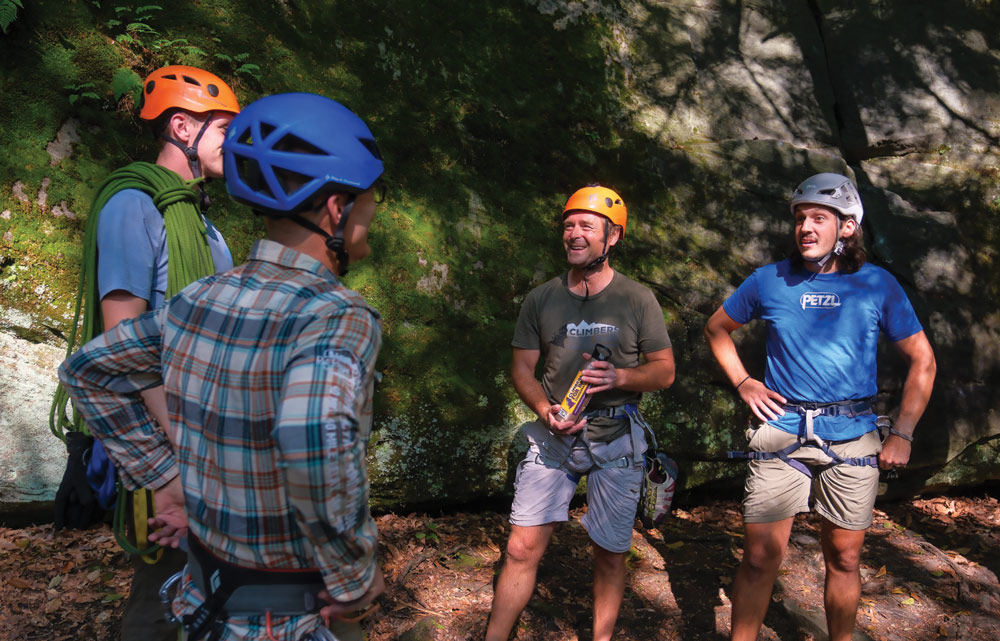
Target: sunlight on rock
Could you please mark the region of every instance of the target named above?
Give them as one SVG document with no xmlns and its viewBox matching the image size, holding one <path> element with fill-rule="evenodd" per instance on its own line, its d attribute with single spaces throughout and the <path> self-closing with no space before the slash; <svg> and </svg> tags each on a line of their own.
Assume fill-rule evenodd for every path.
<svg viewBox="0 0 1000 641">
<path fill-rule="evenodd" d="M 27 195 L 25 191 L 25 185 L 22 181 L 18 180 L 14 184 L 12 188 L 12 194 L 16 199 L 25 204 L 29 204 L 31 201 Z"/>
<path fill-rule="evenodd" d="M 952 246 L 948 249 L 940 248 L 931 248 L 915 272 L 916 285 L 922 290 L 927 291 L 944 292 L 950 290 L 954 290 L 962 294 L 970 293 L 974 279 L 974 275 L 968 267 L 968 252 L 964 247 Z"/>
<path fill-rule="evenodd" d="M 448 273 L 449 269 L 447 264 L 439 263 L 435 261 L 432 266 L 431 273 L 426 275 L 419 280 L 416 285 L 417 290 L 426 293 L 432 293 L 440 291 L 448 281 Z"/>
<path fill-rule="evenodd" d="M 466 231 L 480 240 L 482 237 L 482 228 L 488 221 L 486 214 L 486 209 L 480 196 L 472 190 L 468 190 L 469 194 L 469 202 L 468 206 L 469 212 L 468 217 L 464 220 L 460 220 L 455 224 L 456 230 L 460 232 Z"/>
<path fill-rule="evenodd" d="M 969 331 L 975 347 L 973 353 L 972 366 L 975 377 L 982 380 L 993 374 L 1000 364 L 1000 314 L 992 313 L 987 316 L 979 323 L 974 324 Z"/>
<path fill-rule="evenodd" d="M 73 145 L 81 140 L 77 130 L 79 126 L 79 122 L 73 118 L 69 118 L 58 131 L 55 139 L 46 146 L 46 150 L 51 157 L 50 166 L 55 166 L 62 160 L 72 154 Z"/>
<path fill-rule="evenodd" d="M 48 176 L 42 179 L 36 202 L 39 207 L 43 209 L 46 207 L 47 199 L 48 196 L 47 189 L 52 180 Z"/>
</svg>

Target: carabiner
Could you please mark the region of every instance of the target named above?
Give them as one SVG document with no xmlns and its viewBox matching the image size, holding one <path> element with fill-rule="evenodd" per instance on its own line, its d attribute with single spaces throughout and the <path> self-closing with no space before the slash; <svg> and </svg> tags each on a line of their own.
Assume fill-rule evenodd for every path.
<svg viewBox="0 0 1000 641">
<path fill-rule="evenodd" d="M 159 595 L 164 611 L 164 617 L 166 622 L 170 624 L 177 624 L 181 623 L 180 619 L 173 614 L 171 605 L 174 597 L 169 593 L 173 586 L 182 579 L 186 571 L 186 567 L 168 578 L 159 589 Z"/>
</svg>

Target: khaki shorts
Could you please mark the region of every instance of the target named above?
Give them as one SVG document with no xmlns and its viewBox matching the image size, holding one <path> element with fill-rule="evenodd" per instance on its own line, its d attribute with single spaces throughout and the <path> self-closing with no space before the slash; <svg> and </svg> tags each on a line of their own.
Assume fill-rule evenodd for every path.
<svg viewBox="0 0 1000 641">
<path fill-rule="evenodd" d="M 841 464 L 822 468 L 833 461 L 817 447 L 804 446 L 788 456 L 813 467 L 813 479 L 779 458 L 764 461 L 750 460 L 746 479 L 743 506 L 745 523 L 766 523 L 779 521 L 810 510 L 810 495 L 814 489 L 815 511 L 835 525 L 848 530 L 863 530 L 871 525 L 873 508 L 877 493 L 879 472 L 876 467 Z M 748 430 L 749 448 L 753 451 L 775 452 L 796 442 L 797 436 L 764 423 L 757 428 Z M 882 450 L 878 431 L 874 430 L 852 440 L 829 444 L 832 450 L 844 458 L 874 456 Z"/>
</svg>

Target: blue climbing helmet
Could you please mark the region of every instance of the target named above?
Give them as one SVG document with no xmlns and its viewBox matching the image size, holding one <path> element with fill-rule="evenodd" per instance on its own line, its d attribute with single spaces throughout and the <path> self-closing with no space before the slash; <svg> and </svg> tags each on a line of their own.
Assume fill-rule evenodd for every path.
<svg viewBox="0 0 1000 641">
<path fill-rule="evenodd" d="M 340 276 L 347 273 L 349 259 L 344 240 L 344 230 L 356 196 L 372 187 L 384 172 L 383 161 L 371 131 L 357 115 L 336 101 L 319 95 L 306 93 L 286 93 L 264 97 L 250 104 L 230 123 L 223 146 L 225 178 L 228 192 L 238 202 L 248 205 L 257 213 L 273 217 L 285 217 L 325 238 L 326 246 L 336 254 Z M 337 227 L 332 235 L 301 214 L 312 209 L 318 196 L 326 196 L 336 192 L 349 193 Z"/>
<path fill-rule="evenodd" d="M 383 161 L 371 131 L 359 117 L 340 103 L 320 95 L 305 93 L 285 93 L 264 97 L 250 104 L 230 122 L 223 146 L 225 177 L 228 192 L 236 200 L 265 215 L 288 216 L 310 209 L 317 194 L 339 192 L 357 194 L 368 190 L 383 173 Z"/>
</svg>

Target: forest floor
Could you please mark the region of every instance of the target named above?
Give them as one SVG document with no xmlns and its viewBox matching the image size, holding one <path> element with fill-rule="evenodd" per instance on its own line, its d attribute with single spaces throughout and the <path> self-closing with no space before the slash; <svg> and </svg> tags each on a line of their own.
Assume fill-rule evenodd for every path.
<svg viewBox="0 0 1000 641">
<path fill-rule="evenodd" d="M 939 638 L 1000 640 L 1000 503 L 992 496 L 927 498 L 880 506 L 867 536 L 862 565 L 863 589 L 855 640 L 920 641 Z M 370 641 L 481 640 L 491 604 L 493 582 L 508 531 L 505 515 L 491 511 L 437 516 L 385 514 L 377 517 L 387 589 L 380 607 L 365 623 Z M 620 641 L 685 640 L 719 640 L 727 638 L 730 613 L 729 592 L 742 549 L 741 522 L 736 501 L 723 501 L 675 510 L 660 531 L 634 531 L 625 598 L 614 637 Z M 0 531 L 0 641 L 92 639 L 96 641 L 114 640 L 128 585 L 128 565 L 106 525 L 87 531 L 55 532 L 47 525 Z M 587 535 L 579 523 L 582 507 L 557 531 L 539 570 L 537 590 L 521 618 L 514 637 L 519 640 L 574 641 L 591 638 L 591 559 Z M 798 516 L 761 638 L 785 641 L 812 641 L 826 638 L 822 610 L 823 576 L 817 517 Z"/>
</svg>

